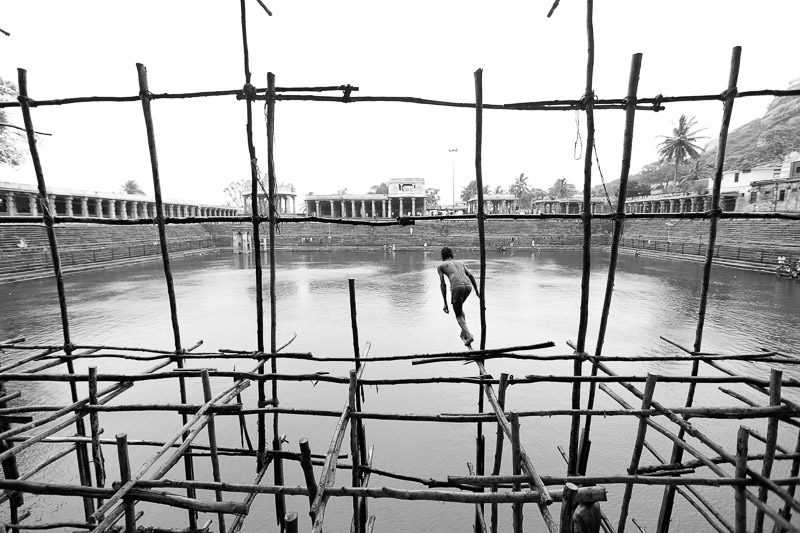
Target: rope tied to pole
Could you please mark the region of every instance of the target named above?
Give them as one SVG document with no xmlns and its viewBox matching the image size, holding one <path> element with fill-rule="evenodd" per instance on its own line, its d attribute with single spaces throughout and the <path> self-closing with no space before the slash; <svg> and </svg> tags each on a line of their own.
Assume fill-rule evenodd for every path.
<svg viewBox="0 0 800 533">
<path fill-rule="evenodd" d="M 662 94 L 659 94 L 655 96 L 653 104 L 653 112 L 657 112 L 664 109 L 662 105 L 663 98 L 664 98 Z"/>
<path fill-rule="evenodd" d="M 709 217 L 720 217 L 723 212 L 722 208 L 716 207 L 706 212 L 706 216 Z"/>
<path fill-rule="evenodd" d="M 595 218 L 594 217 L 592 213 L 585 211 L 581 213 L 580 217 L 583 223 L 586 224 L 590 223 L 591 219 Z"/>
<path fill-rule="evenodd" d="M 242 95 L 246 100 L 250 101 L 254 101 L 256 98 L 256 90 L 255 86 L 249 83 L 244 83 L 242 90 Z"/>
<path fill-rule="evenodd" d="M 349 84 L 345 86 L 344 85 L 343 92 L 344 103 L 349 103 L 352 101 L 351 98 L 351 93 L 353 89 L 353 87 Z"/>
<path fill-rule="evenodd" d="M 18 94 L 17 99 L 20 104 L 25 103 L 29 107 L 37 107 L 37 102 L 33 99 L 27 96 L 19 95 Z"/>
<path fill-rule="evenodd" d="M 397 217 L 398 225 L 403 226 L 411 226 L 415 225 L 415 220 L 409 217 Z"/>
<path fill-rule="evenodd" d="M 738 89 L 735 87 L 731 88 L 724 91 L 720 94 L 720 99 L 724 101 L 725 100 L 729 98 L 735 98 L 738 94 Z"/>
</svg>

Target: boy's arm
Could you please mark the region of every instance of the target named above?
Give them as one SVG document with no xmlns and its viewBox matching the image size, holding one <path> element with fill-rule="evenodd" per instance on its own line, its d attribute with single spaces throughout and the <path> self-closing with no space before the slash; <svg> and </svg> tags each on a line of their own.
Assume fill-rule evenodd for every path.
<svg viewBox="0 0 800 533">
<path fill-rule="evenodd" d="M 440 278 L 440 284 L 444 305 L 443 311 L 449 314 L 449 311 L 447 301 L 447 289 L 446 284 L 441 266 L 436 268 Z"/>
</svg>

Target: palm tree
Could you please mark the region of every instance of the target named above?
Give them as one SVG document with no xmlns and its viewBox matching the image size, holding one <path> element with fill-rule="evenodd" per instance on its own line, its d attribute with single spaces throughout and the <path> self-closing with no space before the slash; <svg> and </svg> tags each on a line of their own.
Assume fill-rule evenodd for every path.
<svg viewBox="0 0 800 533">
<path fill-rule="evenodd" d="M 567 198 L 573 196 L 577 190 L 575 186 L 567 181 L 565 178 L 561 178 L 556 180 L 554 184 L 548 191 L 549 195 L 557 199 Z"/>
<path fill-rule="evenodd" d="M 133 195 L 145 195 L 145 192 L 141 188 L 138 183 L 134 180 L 127 180 L 122 187 L 122 192 L 126 194 Z"/>
<path fill-rule="evenodd" d="M 658 146 L 658 153 L 661 163 L 675 162 L 673 183 L 678 183 L 679 166 L 686 160 L 690 158 L 697 158 L 703 149 L 695 143 L 700 139 L 706 138 L 697 135 L 702 129 L 692 129 L 696 127 L 695 117 L 689 118 L 681 114 L 677 128 L 673 125 L 673 136 L 660 136 L 663 140 Z"/>
<path fill-rule="evenodd" d="M 530 189 L 527 183 L 528 178 L 522 172 L 519 177 L 515 179 L 514 183 L 509 187 L 509 192 L 514 194 L 520 201 L 525 194 L 530 193 Z"/>
</svg>

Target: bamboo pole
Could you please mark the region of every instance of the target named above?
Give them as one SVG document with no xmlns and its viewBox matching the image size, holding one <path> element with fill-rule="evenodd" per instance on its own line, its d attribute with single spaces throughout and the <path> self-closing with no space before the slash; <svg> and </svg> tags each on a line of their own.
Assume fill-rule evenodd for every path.
<svg viewBox="0 0 800 533">
<path fill-rule="evenodd" d="M 351 323 L 356 374 L 355 380 L 363 373 L 359 343 L 355 283 L 355 279 L 351 278 L 348 281 L 350 301 Z M 354 470 L 356 465 L 364 466 L 367 462 L 366 454 L 367 450 L 365 428 L 362 418 L 355 418 L 351 429 L 356 431 L 358 455 L 353 455 L 353 460 Z M 360 527 L 361 531 L 365 531 L 368 517 L 368 511 L 367 500 L 363 499 L 359 501 L 360 511 Z M 354 401 L 351 407 L 351 414 L 360 412 L 362 410 L 363 388 L 359 386 L 356 390 Z M 360 476 L 364 474 L 359 473 L 359 483 L 353 486 L 361 486 L 361 481 Z M 351 382 L 353 377 L 351 372 Z"/>
<path fill-rule="evenodd" d="M 179 355 L 185 352 L 182 346 L 177 310 L 177 302 L 171 269 L 163 203 L 160 180 L 160 174 L 150 100 L 150 95 L 146 67 L 140 63 L 136 64 L 139 82 L 140 96 L 145 122 L 153 181 L 159 244 L 167 290 L 175 351 L 175 361 L 178 368 L 183 370 L 184 366 L 183 359 Z M 186 455 L 184 459 L 184 471 L 188 480 L 194 479 L 194 469 L 191 456 Z M 187 396 L 185 380 L 180 377 L 179 386 L 181 403 L 187 403 Z M 189 511 L 189 518 L 190 528 L 197 528 L 197 518 L 195 512 Z M 187 497 L 194 498 L 196 493 L 190 488 L 187 492 Z M 182 422 L 185 426 L 187 420 L 187 414 L 181 414 Z"/>
<path fill-rule="evenodd" d="M 624 227 L 626 194 L 631 162 L 636 105 L 639 78 L 641 69 L 642 53 L 637 53 L 632 56 L 626 101 L 626 114 L 623 138 L 623 151 L 616 214 L 614 223 L 607 280 L 597 342 L 595 350 L 595 356 L 601 355 L 607 327 L 615 281 L 620 242 Z M 592 418 L 589 414 L 585 420 L 579 448 L 578 474 L 586 474 L 591 443 L 590 436 Z M 587 409 L 593 409 L 596 392 L 595 384 L 590 384 L 587 403 Z M 597 376 L 596 366 L 592 365 L 591 376 Z"/>
<path fill-rule="evenodd" d="M 800 472 L 800 456 L 793 458 L 790 470 L 790 477 L 797 477 Z M 787 521 L 791 521 L 791 509 L 788 503 L 785 503 L 783 507 L 778 513 Z M 795 447 L 795 454 L 800 454 L 800 430 L 798 434 Z M 773 527 L 772 533 L 783 533 L 784 529 L 779 524 L 775 524 Z M 796 486 L 788 486 L 787 492 L 794 498 L 796 491 Z"/>
<path fill-rule="evenodd" d="M 497 476 L 500 472 L 502 461 L 503 445 L 505 433 L 502 426 L 498 420 L 496 435 L 496 445 L 494 462 L 492 472 L 492 476 Z M 503 412 L 505 408 L 505 397 L 508 384 L 509 374 L 505 373 L 501 373 L 500 380 L 498 387 L 498 406 Z M 498 507 L 494 503 L 491 508 L 491 533 L 497 533 L 498 523 Z M 497 486 L 492 484 L 492 492 L 497 492 Z"/>
<path fill-rule="evenodd" d="M 562 494 L 562 503 L 560 519 L 560 533 L 572 533 L 573 529 L 572 520 L 572 514 L 575 503 L 574 502 L 575 495 L 578 490 L 578 486 L 570 482 L 566 482 Z"/>
<path fill-rule="evenodd" d="M 270 342 L 271 351 L 276 353 L 277 310 L 276 265 L 275 240 L 276 230 L 276 191 L 277 185 L 274 161 L 274 126 L 275 104 L 275 75 L 270 72 L 267 76 L 268 83 L 267 100 L 267 154 L 269 221 L 270 309 L 271 313 Z M 282 439 L 280 439 L 278 413 L 273 415 L 273 449 L 280 450 L 282 445 Z M 282 525 L 282 520 L 286 513 L 285 500 L 282 495 L 276 495 L 276 517 L 278 525 Z M 283 484 L 283 464 L 281 458 L 277 457 L 274 463 L 274 479 L 277 486 Z M 272 381 L 272 399 L 278 400 L 277 381 Z M 277 360 L 273 357 L 271 361 L 271 370 L 273 374 L 277 373 Z"/>
<path fill-rule="evenodd" d="M 770 417 L 768 420 L 768 426 L 765 444 L 765 450 L 764 459 L 762 465 L 761 475 L 770 479 L 776 450 L 779 422 L 778 417 Z M 770 406 L 781 405 L 781 387 L 782 371 L 775 369 L 771 369 L 770 378 Z M 763 533 L 764 512 L 760 509 L 758 509 L 755 516 L 754 533 Z M 768 491 L 765 486 L 760 486 L 758 492 L 758 496 L 761 501 L 767 503 Z"/>
<path fill-rule="evenodd" d="M 92 443 L 92 452 L 95 474 L 95 480 L 96 486 L 101 488 L 105 486 L 106 477 L 105 468 L 105 463 L 100 442 L 100 435 L 102 431 L 100 427 L 98 412 L 90 412 L 90 423 Z M 98 405 L 97 367 L 89 367 L 89 399 L 90 405 Z M 102 499 L 97 499 L 97 506 L 100 507 L 103 503 Z"/>
<path fill-rule="evenodd" d="M 219 460 L 217 450 L 217 443 L 215 421 L 213 413 L 208 413 L 206 428 L 207 426 L 209 444 L 211 453 L 212 475 L 215 482 L 221 482 L 221 476 Z M 202 377 L 202 381 L 204 400 L 207 404 L 212 401 L 212 393 L 210 380 L 208 370 L 204 369 L 201 373 Z M 223 513 L 218 513 L 219 529 L 220 533 L 226 533 L 225 519 Z M 216 502 L 222 502 L 222 492 L 219 490 L 215 492 Z"/>
<path fill-rule="evenodd" d="M 349 408 L 345 404 L 340 418 L 334 430 L 332 439 L 317 487 L 317 493 L 310 507 L 309 513 L 313 521 L 313 527 L 312 532 L 319 533 L 322 531 L 322 524 L 327 500 L 330 496 L 327 492 L 333 485 L 335 480 L 336 460 L 343 441 L 349 418 Z"/>
<path fill-rule="evenodd" d="M 131 471 L 129 457 L 127 447 L 127 434 L 121 433 L 116 436 L 117 440 L 117 450 L 119 462 L 120 476 L 120 480 L 124 483 L 128 483 L 131 479 Z M 125 511 L 126 533 L 136 533 L 136 517 L 134 501 L 129 499 L 124 504 Z"/>
<path fill-rule="evenodd" d="M 298 514 L 295 512 L 290 512 L 286 514 L 284 521 L 286 533 L 299 533 Z"/>
<path fill-rule="evenodd" d="M 487 527 L 483 511 L 481 504 L 475 504 L 476 522 L 476 527 L 475 529 L 476 533 L 489 533 L 489 529 Z M 474 475 L 475 473 L 473 465 L 469 461 L 467 464 L 468 472 L 470 475 Z"/>
<path fill-rule="evenodd" d="M 300 462 L 308 492 L 309 504 L 313 504 L 317 494 L 317 484 L 314 476 L 311 458 L 311 452 L 309 443 L 307 439 L 305 438 L 299 440 L 300 453 L 301 457 Z M 315 518 L 313 515 L 312 520 Z"/>
<path fill-rule="evenodd" d="M 477 69 L 474 74 L 476 99 L 476 120 L 475 161 L 477 192 L 477 220 L 479 237 L 480 259 L 480 290 L 479 301 L 481 332 L 480 349 L 484 350 L 486 346 L 485 288 L 486 280 L 486 244 L 485 239 L 484 206 L 482 166 L 483 111 L 483 100 L 482 69 Z"/>
<path fill-rule="evenodd" d="M 745 479 L 747 474 L 748 439 L 749 433 L 742 427 L 740 427 L 737 442 L 737 452 L 736 459 L 735 477 L 739 479 Z M 735 533 L 747 533 L 747 516 L 745 490 L 745 486 L 738 486 L 735 490 Z"/>
<path fill-rule="evenodd" d="M 21 493 L 15 492 L 8 495 L 9 507 L 9 516 L 12 522 L 17 523 L 19 522 L 18 508 L 24 504 L 24 498 Z M 20 477 L 16 460 L 16 457 L 12 455 L 2 461 L 2 468 L 5 479 L 16 479 Z M 0 451 L 5 452 L 12 449 L 13 444 L 6 440 L 0 440 Z M 10 425 L 8 421 L 0 419 L 0 431 L 7 432 Z M 5 382 L 0 382 L 0 394 L 5 395 L 6 389 Z M 18 533 L 17 529 L 12 529 L 12 533 Z"/>
<path fill-rule="evenodd" d="M 350 444 L 352 463 L 352 474 L 351 479 L 353 487 L 360 487 L 359 444 L 357 426 L 354 420 L 350 425 Z M 356 400 L 358 393 L 357 370 L 350 370 L 350 383 L 348 399 L 348 407 L 351 413 L 357 411 Z M 353 497 L 353 531 L 356 533 L 362 533 L 360 502 L 357 497 Z"/>
<path fill-rule="evenodd" d="M 712 265 L 717 232 L 720 192 L 727 139 L 738 78 L 738 74 L 741 57 L 741 47 L 733 47 L 728 86 L 725 95 L 723 114 L 720 129 L 712 195 L 712 206 L 713 212 L 710 220 L 708 249 L 704 265 L 697 325 L 694 346 L 695 353 L 701 351 L 703 333 Z M 667 487 L 663 494 L 657 529 L 657 533 L 668 533 L 671 513 L 674 500 L 674 492 Z M 673 449 L 670 463 L 680 462 L 682 458 L 682 450 L 676 445 Z M 693 403 L 695 387 L 690 384 L 685 405 L 690 408 Z M 692 375 L 697 375 L 699 371 L 699 361 L 694 361 L 692 367 Z M 683 438 L 683 432 L 679 432 L 679 437 Z"/>
<path fill-rule="evenodd" d="M 49 198 L 36 142 L 30 110 L 30 101 L 28 97 L 27 80 L 27 73 L 25 69 L 18 69 L 19 95 L 18 99 L 23 116 L 31 157 L 36 175 L 43 220 L 46 230 L 57 289 L 62 329 L 64 341 L 63 350 L 68 357 L 73 352 L 62 268 L 52 214 L 50 210 Z M 76 453 L 78 465 L 79 478 L 83 486 L 91 486 L 88 452 L 85 445 L 79 445 Z M 84 498 L 83 503 L 85 517 L 88 523 L 94 510 L 92 499 Z M 81 416 L 75 419 L 76 432 L 81 435 L 86 435 L 85 425 Z M 77 402 L 77 389 L 74 383 L 70 383 L 70 389 L 73 402 Z M 72 361 L 68 359 L 67 364 L 68 372 L 74 375 L 74 367 Z"/>
<path fill-rule="evenodd" d="M 74 452 L 77 448 L 75 444 L 73 444 L 49 456 L 36 466 L 25 474 L 18 477 L 19 481 L 24 481 L 32 477 L 43 470 L 50 465 Z M 21 498 L 21 494 L 17 492 L 8 492 L 0 496 L 0 504 L 5 502 L 13 498 Z M 6 474 L 5 473 L 6 479 L 13 479 Z"/>
<path fill-rule="evenodd" d="M 517 477 L 521 472 L 521 459 L 520 430 L 519 417 L 515 411 L 511 411 L 510 416 L 511 434 L 510 438 L 512 447 L 512 473 Z M 512 507 L 512 523 L 514 533 L 522 533 L 523 529 L 523 515 L 521 503 L 515 503 Z M 513 491 L 518 492 L 521 490 L 521 483 L 515 482 L 512 488 Z"/>
<path fill-rule="evenodd" d="M 587 0 L 586 24 L 587 32 L 587 53 L 586 84 L 583 98 L 585 105 L 587 128 L 587 138 L 584 159 L 584 189 L 583 210 L 581 214 L 581 218 L 583 225 L 583 245 L 582 250 L 583 258 L 581 282 L 581 293 L 579 317 L 579 326 L 577 338 L 577 352 L 584 352 L 586 335 L 588 324 L 588 314 L 591 259 L 591 191 L 592 157 L 595 136 L 594 125 L 594 98 L 593 83 L 594 55 L 593 0 Z M 578 473 L 578 452 L 580 425 L 580 416 L 573 416 L 571 421 L 568 460 L 568 474 L 574 475 Z M 572 409 L 580 409 L 581 383 L 575 382 L 572 386 Z M 581 358 L 575 358 L 573 366 L 573 373 L 576 377 L 582 374 L 582 362 Z"/>
<path fill-rule="evenodd" d="M 645 439 L 647 427 L 647 417 L 641 417 L 639 423 L 630 464 L 628 468 L 628 474 L 634 475 L 641 459 L 642 449 Z M 633 484 L 627 483 L 623 495 L 617 531 L 617 533 L 624 533 L 633 489 Z M 655 388 L 658 376 L 648 373 L 642 404 L 642 409 L 648 409 L 652 403 Z"/>
</svg>

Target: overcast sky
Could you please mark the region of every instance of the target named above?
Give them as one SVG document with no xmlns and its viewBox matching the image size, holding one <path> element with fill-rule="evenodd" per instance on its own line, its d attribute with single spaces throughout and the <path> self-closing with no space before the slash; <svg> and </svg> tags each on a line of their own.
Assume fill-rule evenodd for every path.
<svg viewBox="0 0 800 533">
<path fill-rule="evenodd" d="M 270 18 L 254 0 L 247 0 L 251 69 L 256 87 L 266 87 L 267 72 L 275 72 L 278 86 L 355 85 L 361 96 L 409 96 L 463 102 L 475 101 L 473 71 L 483 68 L 484 103 L 499 104 L 548 99 L 579 99 L 584 90 L 586 66 L 586 1 L 563 0 L 551 18 L 546 18 L 552 0 L 489 2 L 467 1 L 343 1 L 264 0 L 274 14 Z M 146 64 L 152 93 L 239 89 L 244 81 L 240 10 L 238 0 L 139 0 L 135 2 L 75 0 L 3 0 L 0 4 L 0 27 L 12 35 L 0 35 L 0 77 L 17 82 L 17 67 L 27 69 L 30 96 L 36 100 L 80 96 L 132 96 L 138 93 L 135 62 Z M 632 53 L 644 53 L 639 96 L 721 93 L 726 88 L 732 47 L 743 46 L 739 90 L 784 89 L 799 73 L 794 22 L 800 19 L 798 0 L 670 0 L 595 1 L 596 56 L 594 86 L 598 98 L 624 98 Z M 340 189 L 359 194 L 390 178 L 423 177 L 427 186 L 439 188 L 443 204 L 452 202 L 454 164 L 456 193 L 475 176 L 475 110 L 392 103 L 277 102 L 275 167 L 279 181 L 295 184 L 298 195 L 334 193 Z M 34 127 L 53 136 L 40 138 L 42 163 L 47 185 L 115 192 L 131 178 L 152 194 L 152 181 L 141 104 L 134 102 L 33 108 Z M 249 179 L 245 105 L 232 96 L 178 101 L 156 100 L 153 109 L 163 196 L 216 204 L 226 201 L 222 191 L 231 181 Z M 506 188 L 523 172 L 531 186 L 546 189 L 561 177 L 582 188 L 583 149 L 574 150 L 578 130 L 585 141 L 585 117 L 574 112 L 484 111 L 483 183 Z M 633 171 L 656 159 L 657 135 L 668 134 L 681 113 L 695 117 L 709 138 L 717 138 L 722 108 L 721 102 L 669 105 L 665 111 L 637 113 Z M 599 162 L 606 181 L 619 178 L 624 112 L 598 110 L 596 121 Z M 731 124 L 735 127 L 761 116 L 772 98 L 737 99 Z M 257 158 L 266 173 L 266 149 L 263 104 L 255 105 Z M 0 167 L 0 181 L 36 183 L 31 164 L 13 171 Z M 21 116 L 15 111 L 10 119 L 21 125 Z M 592 184 L 601 183 L 596 167 Z"/>
</svg>

